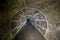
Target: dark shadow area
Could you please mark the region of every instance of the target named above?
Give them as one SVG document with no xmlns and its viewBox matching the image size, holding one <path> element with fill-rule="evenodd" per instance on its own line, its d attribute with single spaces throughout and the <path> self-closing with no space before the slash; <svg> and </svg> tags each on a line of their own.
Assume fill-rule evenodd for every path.
<svg viewBox="0 0 60 40">
<path fill-rule="evenodd" d="M 6 11 L 8 7 L 8 0 L 0 0 L 0 11 Z"/>
<path fill-rule="evenodd" d="M 29 20 L 28 18 L 26 23 L 22 28 L 17 34 L 14 38 L 13 40 L 45 40 L 45 39 L 42 35 L 31 23 L 30 18 Z"/>
</svg>

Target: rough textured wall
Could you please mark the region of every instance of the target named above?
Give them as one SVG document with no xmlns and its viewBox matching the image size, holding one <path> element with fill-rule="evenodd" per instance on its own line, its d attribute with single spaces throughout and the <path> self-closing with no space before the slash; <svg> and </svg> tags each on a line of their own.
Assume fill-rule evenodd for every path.
<svg viewBox="0 0 60 40">
<path fill-rule="evenodd" d="M 5 0 L 6 1 L 2 0 L 4 1 L 0 1 L 0 33 L 1 37 L 0 35 L 1 40 L 8 40 L 8 36 L 10 39 L 9 35 L 10 36 L 11 29 L 9 28 L 11 28 L 10 24 L 9 24 L 14 14 L 19 10 L 25 7 L 30 7 L 37 8 L 43 12 L 47 17 L 48 21 L 48 27 L 49 29 L 46 34 L 46 37 L 49 37 L 45 39 L 50 40 L 59 40 L 60 36 L 59 37 L 60 33 L 59 35 L 60 29 L 59 31 L 60 25 L 60 0 L 7 0 L 9 1 Z M 53 35 L 52 36 L 52 34 L 53 34 Z M 57 34 L 58 34 L 58 35 L 57 36 Z"/>
</svg>

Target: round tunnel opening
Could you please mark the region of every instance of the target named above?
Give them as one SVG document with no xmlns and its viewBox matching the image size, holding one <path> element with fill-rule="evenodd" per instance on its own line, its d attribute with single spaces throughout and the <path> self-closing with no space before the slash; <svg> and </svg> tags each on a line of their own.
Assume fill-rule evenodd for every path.
<svg viewBox="0 0 60 40">
<path fill-rule="evenodd" d="M 32 21 L 29 19 L 30 18 L 26 19 L 26 23 L 30 23 Z"/>
</svg>

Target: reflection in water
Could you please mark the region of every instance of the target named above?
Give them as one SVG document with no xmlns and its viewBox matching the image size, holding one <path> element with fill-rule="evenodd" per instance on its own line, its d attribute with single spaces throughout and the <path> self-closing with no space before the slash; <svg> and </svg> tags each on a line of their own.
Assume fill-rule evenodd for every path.
<svg viewBox="0 0 60 40">
<path fill-rule="evenodd" d="M 13 40 L 45 40 L 41 33 L 39 33 L 37 29 L 31 24 L 31 20 L 29 19 L 27 19 L 27 21 L 25 25 L 23 27 L 18 33 Z"/>
</svg>

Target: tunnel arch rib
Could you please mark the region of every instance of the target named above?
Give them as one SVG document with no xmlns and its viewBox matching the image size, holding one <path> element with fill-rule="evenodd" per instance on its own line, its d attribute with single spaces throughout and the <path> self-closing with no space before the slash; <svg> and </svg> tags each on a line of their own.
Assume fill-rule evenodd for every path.
<svg viewBox="0 0 60 40">
<path fill-rule="evenodd" d="M 11 28 L 12 30 L 11 35 L 14 39 L 14 37 L 24 25 L 26 23 L 26 19 L 29 18 L 32 20 L 32 25 L 35 26 L 36 29 L 40 32 L 42 32 L 40 33 L 44 36 L 46 32 L 48 24 L 47 18 L 46 17 L 44 13 L 43 15 L 43 12 L 37 9 L 33 8 L 26 7 L 22 9 L 17 12 L 16 13 L 13 17 L 11 23 Z"/>
</svg>

